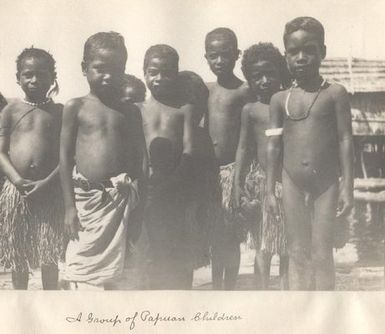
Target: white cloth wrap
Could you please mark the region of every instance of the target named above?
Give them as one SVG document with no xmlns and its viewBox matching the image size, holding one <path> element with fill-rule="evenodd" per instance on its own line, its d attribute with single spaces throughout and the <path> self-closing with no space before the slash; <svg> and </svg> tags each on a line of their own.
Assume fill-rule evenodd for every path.
<svg viewBox="0 0 385 334">
<path fill-rule="evenodd" d="M 79 221 L 85 231 L 78 231 L 79 240 L 70 240 L 66 252 L 66 263 L 64 277 L 66 281 L 83 282 L 94 285 L 98 285 L 113 281 L 122 274 L 127 240 L 127 229 L 130 212 L 136 207 L 139 200 L 137 181 L 132 181 L 125 172 L 110 179 L 114 187 L 103 190 L 93 189 L 86 191 L 79 187 L 74 186 L 75 200 Z M 86 181 L 86 178 L 74 169 L 73 179 Z"/>
<path fill-rule="evenodd" d="M 275 136 L 282 135 L 283 133 L 283 128 L 275 128 L 271 129 L 267 129 L 265 132 L 265 135 L 269 137 L 270 136 Z"/>
</svg>

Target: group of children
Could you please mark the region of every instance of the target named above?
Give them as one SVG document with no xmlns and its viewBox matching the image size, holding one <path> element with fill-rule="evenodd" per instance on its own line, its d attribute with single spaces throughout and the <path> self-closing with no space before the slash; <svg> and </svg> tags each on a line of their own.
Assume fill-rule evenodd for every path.
<svg viewBox="0 0 385 334">
<path fill-rule="evenodd" d="M 71 289 L 94 288 L 113 289 L 135 247 L 144 235 L 147 239 L 145 275 L 148 289 L 192 289 L 194 269 L 211 262 L 213 289 L 235 289 L 240 263 L 240 245 L 250 233 L 256 250 L 255 271 L 259 289 L 268 289 L 272 254 L 280 255 L 280 275 L 283 289 L 334 289 L 333 234 L 336 213 L 345 215 L 352 206 L 353 159 L 351 121 L 347 92 L 342 86 L 324 81 L 318 71 L 326 52 L 323 26 L 312 17 L 299 17 L 286 24 L 284 35 L 285 57 L 270 43 L 260 43 L 252 46 L 243 53 L 242 70 L 247 82 L 243 82 L 233 72 L 240 54 L 236 35 L 229 28 L 218 28 L 208 33 L 205 40 L 205 57 L 211 70 L 217 78 L 216 82 L 205 84 L 196 73 L 179 70 L 179 55 L 173 47 L 161 44 L 152 46 L 145 52 L 143 69 L 145 82 L 150 94 L 145 98 L 146 88 L 141 80 L 125 73 L 127 53 L 123 37 L 115 32 L 101 32 L 91 36 L 84 45 L 82 69 L 90 88 L 89 94 L 68 101 L 64 106 L 53 102 L 52 97 L 58 90 L 54 59 L 48 52 L 35 48 L 25 49 L 17 59 L 17 80 L 25 95 L 24 99 L 10 101 L 1 112 L 0 135 L 0 168 L 6 179 L 0 194 L 0 261 L 7 268 L 11 268 L 14 289 L 27 289 L 29 270 L 41 264 L 44 289 L 56 289 L 58 285 L 58 260 L 65 261 L 64 278 Z"/>
</svg>

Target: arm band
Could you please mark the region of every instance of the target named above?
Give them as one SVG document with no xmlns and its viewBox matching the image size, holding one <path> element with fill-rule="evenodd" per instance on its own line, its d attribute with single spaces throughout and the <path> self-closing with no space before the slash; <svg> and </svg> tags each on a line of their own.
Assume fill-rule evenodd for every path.
<svg viewBox="0 0 385 334">
<path fill-rule="evenodd" d="M 283 128 L 274 128 L 272 129 L 268 129 L 265 131 L 265 135 L 269 137 L 272 136 L 278 136 L 283 134 Z"/>
</svg>

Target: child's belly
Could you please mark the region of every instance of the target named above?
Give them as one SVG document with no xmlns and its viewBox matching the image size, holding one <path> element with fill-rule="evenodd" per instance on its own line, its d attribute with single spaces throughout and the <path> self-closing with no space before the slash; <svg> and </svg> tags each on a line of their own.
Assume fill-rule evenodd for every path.
<svg viewBox="0 0 385 334">
<path fill-rule="evenodd" d="M 313 193 L 325 190 L 338 179 L 339 171 L 339 150 L 337 137 L 335 133 L 329 133 L 320 127 L 316 128 L 294 127 L 285 127 L 283 140 L 284 144 L 284 153 L 283 166 L 285 170 L 289 175 L 294 183 L 305 191 Z"/>
<path fill-rule="evenodd" d="M 19 140 L 11 142 L 9 156 L 12 163 L 15 168 L 22 177 L 34 180 L 39 180 L 49 175 L 57 166 L 59 162 L 59 148 L 57 144 L 56 148 L 51 141 L 47 141 L 40 138 L 25 136 L 24 140 Z"/>
<path fill-rule="evenodd" d="M 123 141 L 116 138 L 100 138 L 85 142 L 80 139 L 76 145 L 76 166 L 78 171 L 90 181 L 103 181 L 124 172 L 130 173 L 130 163 L 133 163 L 134 158 L 132 149 L 127 145 L 128 141 Z"/>
</svg>

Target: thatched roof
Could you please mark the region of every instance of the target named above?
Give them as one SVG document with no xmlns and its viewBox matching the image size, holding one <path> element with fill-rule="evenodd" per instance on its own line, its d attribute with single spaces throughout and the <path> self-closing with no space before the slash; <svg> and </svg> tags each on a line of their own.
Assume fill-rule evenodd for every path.
<svg viewBox="0 0 385 334">
<path fill-rule="evenodd" d="M 324 78 L 330 81 L 333 81 L 342 84 L 351 93 L 381 92 L 385 92 L 385 60 L 368 60 L 364 59 L 347 57 L 348 58 L 328 58 L 323 61 L 320 71 Z"/>
</svg>

